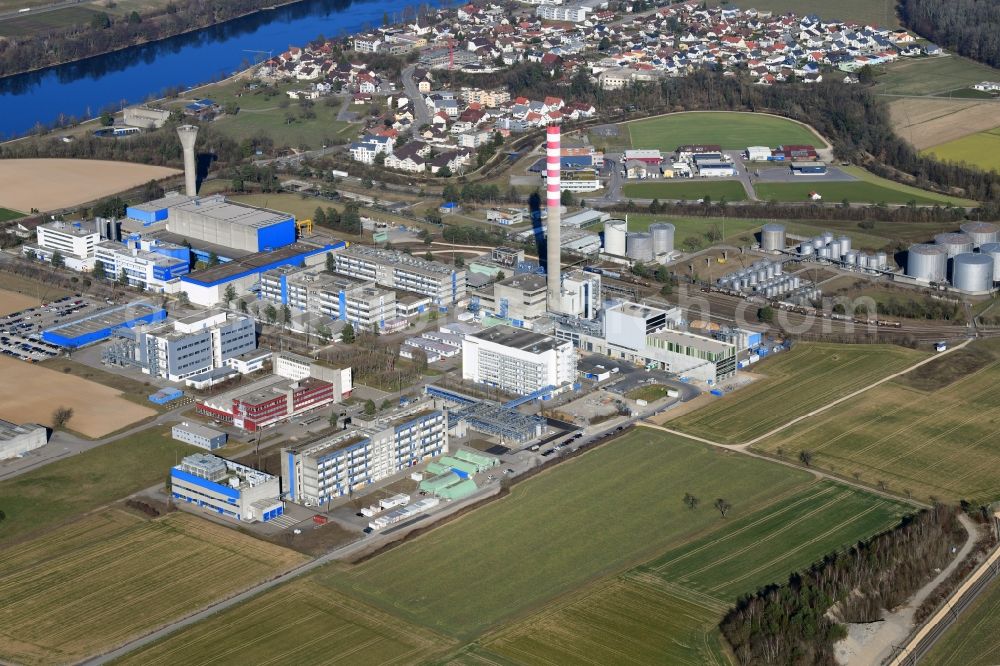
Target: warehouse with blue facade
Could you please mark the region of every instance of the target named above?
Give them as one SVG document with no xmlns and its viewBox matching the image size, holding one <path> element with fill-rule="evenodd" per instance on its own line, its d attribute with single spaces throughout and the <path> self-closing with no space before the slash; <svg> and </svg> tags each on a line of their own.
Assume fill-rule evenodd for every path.
<svg viewBox="0 0 1000 666">
<path fill-rule="evenodd" d="M 136 301 L 126 305 L 114 306 L 58 325 L 42 331 L 42 339 L 48 343 L 67 348 L 78 348 L 110 338 L 114 330 L 122 327 L 131 328 L 139 324 L 156 322 L 164 320 L 168 314 L 163 308 L 146 301 Z"/>
<path fill-rule="evenodd" d="M 297 230 L 294 216 L 287 213 L 230 202 L 222 194 L 205 197 L 197 197 L 169 206 L 166 221 L 166 229 L 171 233 L 195 241 L 200 241 L 222 247 L 245 252 L 259 252 L 279 249 L 295 242 Z"/>
<path fill-rule="evenodd" d="M 171 495 L 175 501 L 184 502 L 227 519 L 239 522 L 266 522 L 284 514 L 284 504 L 280 497 L 280 478 L 208 453 L 196 453 L 182 458 L 181 463 L 171 469 Z"/>
</svg>

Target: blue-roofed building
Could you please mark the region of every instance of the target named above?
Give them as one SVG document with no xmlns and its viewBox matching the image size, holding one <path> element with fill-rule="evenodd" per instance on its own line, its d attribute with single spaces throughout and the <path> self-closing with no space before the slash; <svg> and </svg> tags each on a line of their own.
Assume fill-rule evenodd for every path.
<svg viewBox="0 0 1000 666">
<path fill-rule="evenodd" d="M 78 348 L 110 338 L 114 330 L 122 327 L 131 328 L 139 324 L 161 321 L 166 318 L 166 311 L 162 308 L 146 301 L 136 301 L 125 305 L 115 306 L 57 325 L 42 332 L 42 341 L 67 348 Z"/>
<path fill-rule="evenodd" d="M 175 501 L 188 503 L 224 518 L 240 522 L 265 522 L 281 516 L 284 512 L 279 478 L 244 465 L 205 453 L 195 453 L 182 459 L 181 463 L 171 469 L 171 495 Z"/>
</svg>

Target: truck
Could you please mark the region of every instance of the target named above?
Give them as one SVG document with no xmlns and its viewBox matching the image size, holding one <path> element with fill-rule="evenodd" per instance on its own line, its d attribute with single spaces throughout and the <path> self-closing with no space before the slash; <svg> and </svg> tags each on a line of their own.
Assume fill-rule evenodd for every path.
<svg viewBox="0 0 1000 666">
<path fill-rule="evenodd" d="M 345 171 L 339 170 L 331 170 L 331 175 L 338 178 L 349 178 L 349 173 Z"/>
</svg>

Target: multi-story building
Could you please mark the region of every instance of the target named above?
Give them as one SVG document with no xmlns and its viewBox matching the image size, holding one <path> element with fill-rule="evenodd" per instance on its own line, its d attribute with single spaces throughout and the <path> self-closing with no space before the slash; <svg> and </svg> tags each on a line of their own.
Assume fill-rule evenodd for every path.
<svg viewBox="0 0 1000 666">
<path fill-rule="evenodd" d="M 116 339 L 105 352 L 105 360 L 111 364 L 137 366 L 146 374 L 174 381 L 183 381 L 196 375 L 227 366 L 227 361 L 256 349 L 255 321 L 249 316 L 228 314 L 220 311 L 209 311 L 154 327 L 143 326 L 115 329 Z"/>
<path fill-rule="evenodd" d="M 155 240 L 129 240 L 125 244 L 112 241 L 101 242 L 95 248 L 95 267 L 98 262 L 109 280 L 119 280 L 123 271 L 130 285 L 146 290 L 161 292 L 168 290 L 167 283 L 189 273 L 190 267 L 190 251 L 187 247 Z"/>
<path fill-rule="evenodd" d="M 273 374 L 292 380 L 299 380 L 311 377 L 323 380 L 333 385 L 336 402 L 350 397 L 353 389 L 352 380 L 352 369 L 334 367 L 323 362 L 285 351 L 273 352 L 272 359 Z"/>
<path fill-rule="evenodd" d="M 358 245 L 352 245 L 335 255 L 335 271 L 340 274 L 362 279 L 392 289 L 405 290 L 430 297 L 434 306 L 444 311 L 460 302 L 465 296 L 466 285 L 465 271 L 444 263 L 416 258 L 401 252 Z"/>
<path fill-rule="evenodd" d="M 279 477 L 206 453 L 195 453 L 182 459 L 180 464 L 171 469 L 171 482 L 170 491 L 174 499 L 194 504 L 208 512 L 239 522 L 259 522 L 272 520 L 284 513 Z"/>
<path fill-rule="evenodd" d="M 79 271 L 89 271 L 94 267 L 94 248 L 100 241 L 100 234 L 93 223 L 54 221 L 38 225 L 36 229 L 36 242 L 23 244 L 22 253 L 27 256 L 33 255 L 39 260 L 50 262 L 54 254 L 58 253 L 62 257 L 64 265 L 68 268 Z"/>
<path fill-rule="evenodd" d="M 583 22 L 587 20 L 587 14 L 592 11 L 592 7 L 583 5 L 550 5 L 546 4 L 538 7 L 536 11 L 536 15 L 543 20 L 564 22 L 579 23 Z"/>
<path fill-rule="evenodd" d="M 502 325 L 492 327 L 478 333 L 467 335 L 463 342 L 463 379 L 496 387 L 509 393 L 527 395 L 550 388 L 554 393 L 570 388 L 576 377 L 576 354 L 570 342 L 558 340 L 552 337 L 529 331 Z"/>
<path fill-rule="evenodd" d="M 195 408 L 198 412 L 248 432 L 255 432 L 333 402 L 342 400 L 342 396 L 336 396 L 332 383 L 309 377 L 299 380 L 290 380 L 277 376 L 273 376 L 246 387 L 198 401 Z"/>
<path fill-rule="evenodd" d="M 320 504 L 362 488 L 430 458 L 448 453 L 447 415 L 430 399 L 425 399 L 369 420 L 356 418 L 351 429 L 306 445 L 282 450 L 282 479 L 287 499 L 307 504 Z"/>
<path fill-rule="evenodd" d="M 495 317 L 508 320 L 516 327 L 525 327 L 526 323 L 546 314 L 546 276 L 530 273 L 523 273 L 514 275 L 476 290 L 473 295 L 479 299 L 480 310 Z"/>
<path fill-rule="evenodd" d="M 394 292 L 377 286 L 373 281 L 360 281 L 341 275 L 330 275 L 318 271 L 285 266 L 261 274 L 261 297 L 278 304 L 287 305 L 299 311 L 306 311 L 349 322 L 354 326 L 369 330 L 375 327 L 384 328 L 386 321 L 396 316 L 396 296 Z"/>
</svg>

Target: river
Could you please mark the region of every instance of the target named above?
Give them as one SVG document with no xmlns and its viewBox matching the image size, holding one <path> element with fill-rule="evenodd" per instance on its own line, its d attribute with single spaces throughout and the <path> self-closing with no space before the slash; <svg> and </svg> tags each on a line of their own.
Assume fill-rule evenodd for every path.
<svg viewBox="0 0 1000 666">
<path fill-rule="evenodd" d="M 76 62 L 0 79 L 0 139 L 26 134 L 38 123 L 50 124 L 71 116 L 81 119 L 98 114 L 103 109 L 112 105 L 116 108 L 160 96 L 169 88 L 194 86 L 229 75 L 271 52 L 277 55 L 293 45 L 301 46 L 321 35 L 334 37 L 382 24 L 384 11 L 398 19 L 405 7 L 416 9 L 419 3 L 414 0 L 351 1 L 347 0 L 309 0 L 262 12 L 190 33 Z"/>
</svg>

